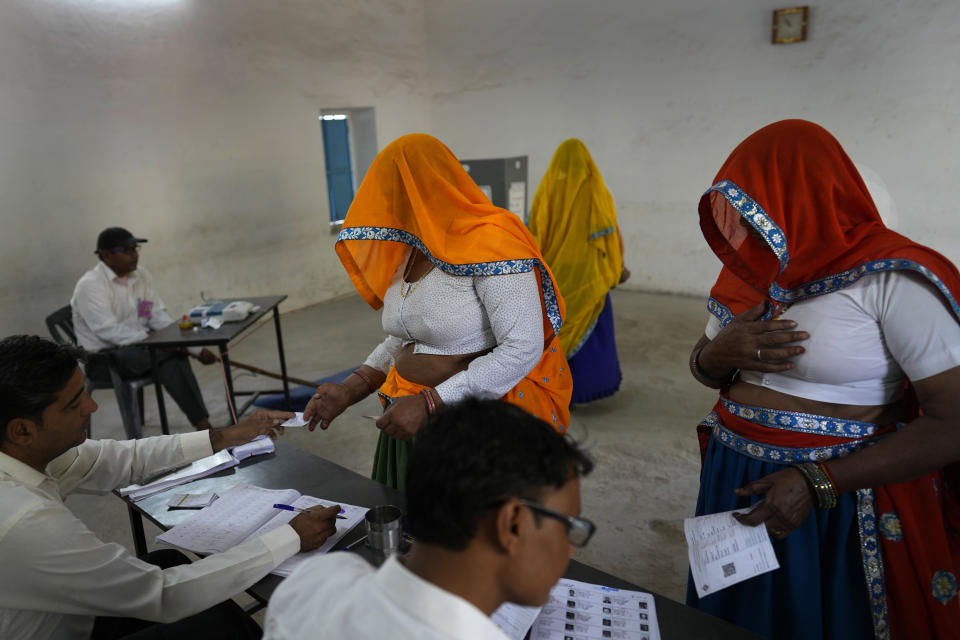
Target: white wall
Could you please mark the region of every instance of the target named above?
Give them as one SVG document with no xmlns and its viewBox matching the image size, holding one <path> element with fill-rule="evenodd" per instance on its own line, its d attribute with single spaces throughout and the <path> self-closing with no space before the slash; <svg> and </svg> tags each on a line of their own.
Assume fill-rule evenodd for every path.
<svg viewBox="0 0 960 640">
<path fill-rule="evenodd" d="M 952 1 L 841 0 L 812 4 L 809 42 L 776 46 L 770 44 L 771 11 L 789 3 L 752 0 L 675 0 L 659 2 L 628 0 L 426 0 L 434 132 L 463 158 L 530 155 L 530 188 L 534 191 L 556 146 L 567 137 L 579 137 L 588 145 L 617 202 L 635 288 L 705 294 L 720 266 L 701 238 L 695 205 L 730 151 L 753 130 L 782 118 L 799 117 L 818 122 L 834 133 L 855 161 L 871 166 L 885 180 L 900 210 L 900 231 L 960 262 L 960 217 L 954 213 L 953 192 L 957 181 L 960 37 L 960 4 Z"/>
<path fill-rule="evenodd" d="M 151 240 L 142 253 L 173 313 L 195 304 L 200 290 L 217 295 L 288 292 L 287 310 L 353 291 L 332 249 L 318 109 L 374 106 L 379 147 L 407 131 L 431 131 L 463 158 L 530 156 L 530 188 L 535 189 L 557 143 L 570 136 L 582 137 L 594 155 L 617 201 L 636 288 L 704 294 L 720 265 L 700 238 L 694 205 L 731 149 L 750 132 L 776 119 L 799 116 L 821 123 L 834 133 L 856 161 L 870 166 L 884 178 L 900 208 L 900 230 L 960 262 L 960 220 L 950 203 L 958 145 L 960 5 L 952 0 L 841 0 L 813 5 L 810 42 L 785 46 L 769 45 L 771 2 L 755 0 L 281 0 L 5 0 L 0 3 L 0 266 L 2 270 L 0 336 L 19 331 L 43 332 L 42 317 L 68 300 L 77 277 L 94 263 L 93 240 L 101 228 L 119 223 Z"/>
<path fill-rule="evenodd" d="M 420 0 L 282 0 L 3 0 L 0 4 L 0 261 L 2 268 L 0 336 L 16 332 L 46 333 L 43 317 L 68 301 L 77 278 L 96 261 L 92 251 L 99 230 L 119 224 L 150 240 L 141 253 L 172 313 L 181 313 L 199 300 L 199 291 L 214 295 L 286 293 L 292 297 L 280 309 L 290 309 L 353 290 L 332 249 L 318 109 L 325 107 L 362 106 L 376 109 L 378 132 L 384 141 L 427 126 L 427 105 L 424 21 Z"/>
</svg>

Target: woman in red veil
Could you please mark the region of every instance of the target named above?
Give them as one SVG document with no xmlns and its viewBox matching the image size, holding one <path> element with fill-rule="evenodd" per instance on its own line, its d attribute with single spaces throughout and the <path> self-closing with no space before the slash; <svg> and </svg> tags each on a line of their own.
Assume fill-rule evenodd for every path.
<svg viewBox="0 0 960 640">
<path fill-rule="evenodd" d="M 735 516 L 746 525 L 764 524 L 772 536 L 781 568 L 700 598 L 691 583 L 688 602 L 770 638 L 960 638 L 956 544 L 950 509 L 957 488 L 945 483 L 944 468 L 960 460 L 960 277 L 955 266 L 940 254 L 886 228 L 855 166 L 829 132 L 810 122 L 791 120 L 771 124 L 751 135 L 734 150 L 699 203 L 700 223 L 706 241 L 725 265 L 709 298 L 710 324 L 691 354 L 690 368 L 701 383 L 720 389 L 720 399 L 699 428 L 705 448 L 697 515 L 741 509 L 761 502 L 752 512 Z"/>
</svg>

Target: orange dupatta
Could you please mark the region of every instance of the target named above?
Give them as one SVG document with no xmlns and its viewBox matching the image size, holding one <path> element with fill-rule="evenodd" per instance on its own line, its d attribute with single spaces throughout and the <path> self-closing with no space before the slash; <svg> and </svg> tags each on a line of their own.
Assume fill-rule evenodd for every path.
<svg viewBox="0 0 960 640">
<path fill-rule="evenodd" d="M 553 424 L 562 433 L 568 425 L 572 380 L 556 336 L 562 324 L 565 308 L 552 275 L 529 231 L 517 215 L 492 205 L 449 149 L 434 137 L 424 134 L 409 134 L 394 141 L 378 154 L 357 192 L 336 242 L 335 250 L 358 292 L 375 310 L 383 306 L 383 298 L 399 265 L 406 257 L 409 246 L 421 251 L 436 267 L 454 276 L 488 276 L 535 271 L 541 294 L 545 342 L 542 359 L 504 399 Z"/>
</svg>

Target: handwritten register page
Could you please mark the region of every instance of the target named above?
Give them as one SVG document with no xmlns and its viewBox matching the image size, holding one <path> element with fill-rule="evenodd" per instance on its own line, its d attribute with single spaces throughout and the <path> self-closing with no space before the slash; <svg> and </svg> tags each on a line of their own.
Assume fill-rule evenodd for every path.
<svg viewBox="0 0 960 640">
<path fill-rule="evenodd" d="M 779 568 L 779 564 L 766 529 L 763 525 L 752 527 L 741 524 L 733 518 L 732 513 L 745 513 L 750 509 L 740 509 L 734 511 L 712 514 L 684 520 L 684 529 L 687 542 L 690 567 L 698 595 L 702 597 L 745 580 Z"/>
</svg>

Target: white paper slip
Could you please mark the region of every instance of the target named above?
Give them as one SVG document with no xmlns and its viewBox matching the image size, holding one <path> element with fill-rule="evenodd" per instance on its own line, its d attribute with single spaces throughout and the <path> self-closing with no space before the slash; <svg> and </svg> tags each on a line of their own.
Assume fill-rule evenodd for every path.
<svg viewBox="0 0 960 640">
<path fill-rule="evenodd" d="M 252 456 L 273 453 L 275 449 L 274 441 L 266 435 L 260 435 L 253 440 L 247 443 L 233 447 L 231 450 L 232 455 L 238 462 Z"/>
<path fill-rule="evenodd" d="M 503 603 L 491 616 L 492 621 L 512 640 L 523 640 L 541 611 L 543 607 L 526 607 L 511 603 Z"/>
<path fill-rule="evenodd" d="M 691 572 L 698 595 L 702 597 L 745 580 L 780 568 L 765 525 L 750 527 L 742 524 L 733 518 L 732 513 L 747 513 L 749 508 L 684 519 L 684 531 L 688 546 L 688 554 Z"/>
<path fill-rule="evenodd" d="M 280 426 L 287 427 L 302 427 L 308 425 L 310 421 L 305 421 L 303 418 L 303 412 L 296 412 L 294 418 L 289 419 L 281 424 Z"/>
<path fill-rule="evenodd" d="M 168 506 L 172 508 L 201 508 L 206 507 L 213 503 L 218 497 L 216 493 L 193 494 L 185 493 L 187 494 L 176 494 L 172 496 L 168 502 Z"/>
<path fill-rule="evenodd" d="M 611 638 L 634 640 L 660 640 L 660 636 L 654 597 L 649 593 L 621 589 L 562 578 L 551 591 L 549 599 L 534 622 L 530 632 L 530 640 L 563 640 L 570 638 L 589 640 Z"/>
<path fill-rule="evenodd" d="M 235 466 L 239 463 L 228 450 L 222 450 L 212 455 L 197 460 L 177 471 L 166 475 L 142 485 L 136 484 L 125 487 L 118 490 L 121 496 L 126 496 L 135 501 L 196 479 L 201 478 L 231 467 Z"/>
</svg>

